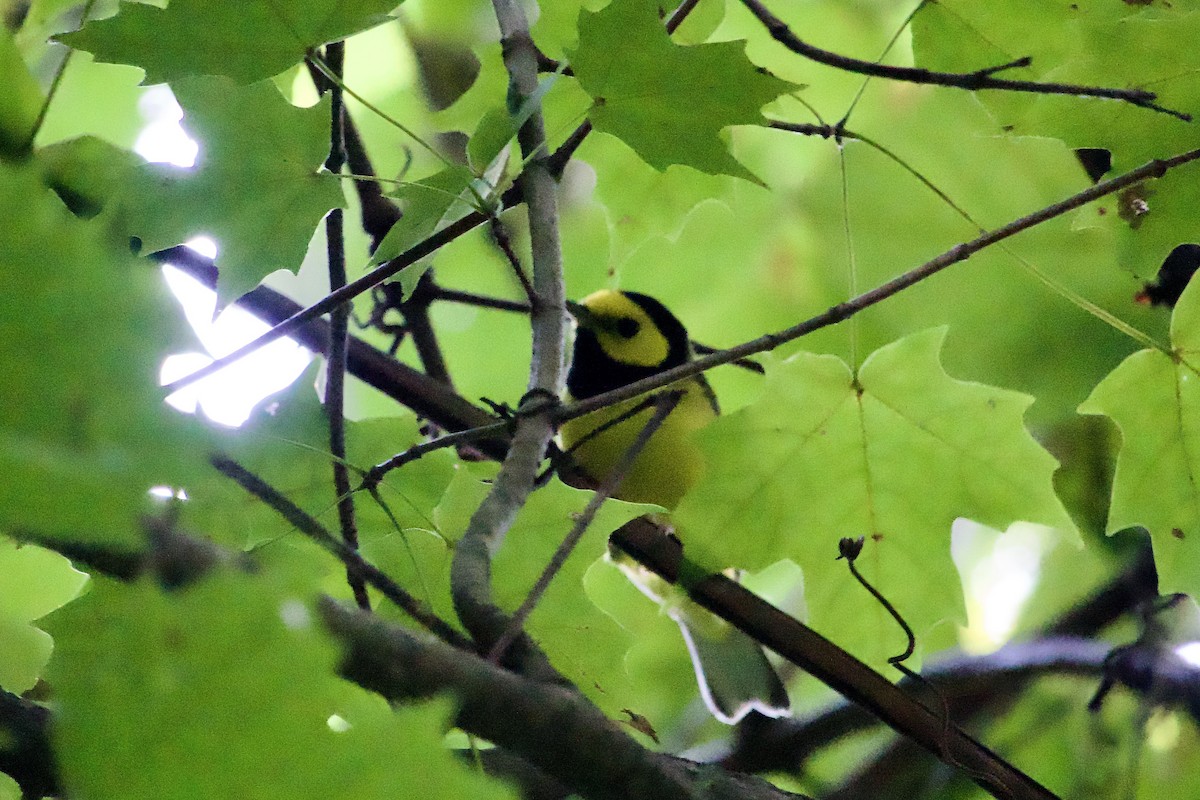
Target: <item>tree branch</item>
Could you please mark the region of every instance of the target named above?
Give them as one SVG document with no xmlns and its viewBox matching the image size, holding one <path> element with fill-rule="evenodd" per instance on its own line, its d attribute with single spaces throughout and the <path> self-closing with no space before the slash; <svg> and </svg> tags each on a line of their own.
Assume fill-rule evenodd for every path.
<svg viewBox="0 0 1200 800">
<path fill-rule="evenodd" d="M 936 658 L 920 673 L 943 693 L 959 726 L 984 713 L 993 712 L 1034 678 L 1046 673 L 1099 674 L 1096 658 L 1109 650 L 1108 645 L 1095 643 L 1089 638 L 1157 595 L 1157 579 L 1149 546 L 1140 549 L 1132 563 L 1109 581 L 1045 626 L 1032 642 L 1012 644 L 988 656 L 971 658 L 948 656 Z M 721 762 L 729 768 L 755 772 L 776 770 L 799 771 L 808 758 L 835 740 L 879 721 L 863 708 L 840 702 L 803 720 L 755 717 L 738 727 L 736 743 Z M 906 746 L 906 771 L 928 774 L 919 762 L 928 762 L 928 753 Z"/>
<path fill-rule="evenodd" d="M 320 317 L 438 250 L 488 220 L 488 215 L 474 211 L 447 225 L 391 260 L 309 306 L 276 323 L 273 328 L 247 344 L 199 369 L 163 387 L 166 394 L 170 394 L 218 371 L 275 340 L 291 333 L 312 320 Z M 557 151 L 545 160 L 550 176 L 558 178 L 575 151 L 592 130 L 590 122 L 584 121 Z M 674 31 L 700 0 L 683 0 L 666 22 L 668 32 Z M 502 193 L 497 205 L 502 208 L 511 208 L 525 201 L 523 186 L 519 183 Z"/>
<path fill-rule="evenodd" d="M 358 530 L 346 459 L 344 407 L 348 329 L 350 310 L 349 304 L 342 304 L 331 311 L 326 383 L 325 408 L 328 419 L 332 474 L 342 539 L 351 550 L 358 550 Z M 345 285 L 347 278 L 344 244 L 343 208 L 333 208 L 326 217 L 326 237 L 329 284 L 332 291 Z M 324 167 L 333 174 L 339 175 L 345 162 L 343 97 L 339 85 L 330 86 L 330 151 Z M 344 60 L 344 42 L 334 42 L 326 46 L 325 58 L 333 74 L 341 78 Z M 362 577 L 348 570 L 347 579 L 359 607 L 369 611 L 370 600 Z"/>
<path fill-rule="evenodd" d="M 328 628 L 347 647 L 341 670 L 345 677 L 396 702 L 451 691 L 461 705 L 455 724 L 516 754 L 589 800 L 627 800 L 632 797 L 652 797 L 656 800 L 780 800 L 797 797 L 756 778 L 648 751 L 582 697 L 564 688 L 532 681 L 495 666 L 484 659 L 468 656 L 437 641 L 419 641 L 408 632 L 375 617 L 348 609 L 325 597 L 318 608 Z"/>
<path fill-rule="evenodd" d="M 353 335 L 349 340 L 346 366 L 352 375 L 447 430 L 456 431 L 486 426 L 498 422 L 497 418 L 454 392 L 452 388 L 432 380 L 420 371 L 400 362 Z M 260 286 L 238 299 L 238 304 L 273 326 L 303 316 L 304 308 L 278 292 L 265 286 Z M 211 288 L 216 287 L 217 271 L 212 261 L 185 246 L 178 246 L 148 255 L 153 261 L 174 266 Z M 327 353 L 329 334 L 328 322 L 317 317 L 304 319 L 287 332 L 301 344 L 316 353 Z M 479 442 L 478 446 L 494 458 L 501 458 L 507 448 L 507 436 L 498 436 L 492 440 Z"/>
<path fill-rule="evenodd" d="M 725 576 L 716 573 L 687 586 L 689 597 L 825 684 L 850 701 L 864 707 L 899 734 L 909 738 L 995 796 L 1020 800 L 1055 800 L 1055 796 L 1037 782 L 961 730 L 937 711 L 931 711 L 897 686 L 827 639 Z M 611 537 L 622 550 L 671 583 L 677 583 L 680 573 L 703 574 L 702 569 L 685 561 L 679 540 L 665 536 L 650 522 L 643 517 L 626 524 Z"/>
<path fill-rule="evenodd" d="M 632 385 L 618 398 L 612 393 L 603 400 L 610 402 L 625 399 L 745 355 L 772 348 L 783 341 L 836 322 L 962 259 L 991 243 L 1102 196 L 1200 157 L 1200 151 L 1194 151 L 1163 161 L 1157 161 L 1095 187 L 952 250 L 913 271 L 780 334 L 768 336 L 714 356 L 703 358 L 686 370 L 673 370 L 655 381 Z M 795 648 L 788 648 L 802 666 L 848 698 L 863 704 L 904 735 L 910 735 L 954 767 L 979 761 L 1003 764 L 994 755 L 960 733 L 955 734 L 956 745 L 972 752 L 968 759 L 952 747 L 948 756 L 940 751 L 942 723 L 912 701 L 886 682 L 883 691 L 897 691 L 900 697 L 890 696 L 896 707 L 876 702 L 871 696 L 881 677 L 834 648 L 809 631 Z M 674 574 L 679 555 L 661 551 L 666 538 L 646 521 L 636 522 L 614 534 L 614 543 L 656 572 Z M 423 405 L 424 413 L 449 430 L 458 430 L 476 425 L 464 425 L 454 408 L 461 408 L 461 397 L 443 407 L 429 396 L 428 381 L 418 374 L 404 376 L 416 384 L 415 399 Z M 747 607 L 770 617 L 762 602 L 741 597 L 741 605 L 727 605 L 725 598 L 710 598 L 711 610 L 727 619 L 745 613 Z M 854 672 L 840 672 L 844 658 L 859 667 Z M 489 452 L 495 452 L 500 442 L 488 443 Z M 762 641 L 776 648 L 766 632 Z M 584 413 L 579 404 L 572 408 L 573 413 Z M 403 396 L 407 390 L 397 390 L 393 396 Z M 804 653 L 808 647 L 814 648 L 812 656 Z"/>
<path fill-rule="evenodd" d="M 466 532 L 456 547 L 451 569 L 451 592 L 458 617 L 482 648 L 491 648 L 504 634 L 509 625 L 508 616 L 493 602 L 491 588 L 491 554 L 498 549 L 535 483 L 540 465 L 555 431 L 547 397 L 557 400 L 564 380 L 567 319 L 559 237 L 555 178 L 547 167 L 545 133 L 540 103 L 534 98 L 538 83 L 536 52 L 523 11 L 517 0 L 492 0 L 501 32 L 504 60 L 510 75 L 510 111 L 534 101 L 534 109 L 517 133 L 525 164 L 518 183 L 528 211 L 533 269 L 531 306 L 532 352 L 528 393 L 518 412 L 512 443 L 491 489 L 469 521 Z"/>
<path fill-rule="evenodd" d="M 948 705 L 952 716 L 961 724 L 960 713 L 970 713 L 983 697 L 1022 688 L 1036 677 L 1058 674 L 1098 677 L 1110 647 L 1104 643 L 1076 637 L 1057 637 L 1012 644 L 985 656 L 945 654 L 931 661 L 919 674 L 937 689 Z M 862 707 L 842 701 L 804 719 L 771 720 L 759 715 L 752 724 L 738 730 L 738 742 L 721 763 L 730 769 L 752 772 L 775 771 L 796 772 L 806 760 L 840 739 L 878 723 L 878 719 Z M 899 686 L 918 695 L 927 690 L 912 679 L 903 679 Z"/>
<path fill-rule="evenodd" d="M 361 223 L 363 229 L 371 239 L 370 251 L 374 252 L 388 231 L 402 216 L 400 208 L 383 194 L 379 181 L 360 179 L 352 180 L 359 200 Z M 348 109 L 343 105 L 343 130 L 346 161 L 352 174 L 363 176 L 373 176 L 377 175 L 363 141 Z M 316 66 L 311 58 L 306 58 L 305 63 L 309 76 L 318 92 L 323 94 L 335 86 Z"/>
<path fill-rule="evenodd" d="M 997 71 L 1027 64 L 1025 59 L 999 66 L 970 73 L 949 73 L 933 71 L 921 68 L 890 66 L 848 57 L 818 48 L 799 39 L 782 20 L 775 16 L 758 0 L 742 0 L 743 5 L 761 22 L 774 39 L 792 52 L 822 64 L 846 71 L 914 83 L 946 86 L 970 90 L 999 90 L 1115 99 L 1172 116 L 1184 121 L 1191 121 L 1190 115 L 1162 107 L 1154 102 L 1157 96 L 1151 92 L 1139 89 L 1120 89 L 1045 82 L 1001 79 L 993 76 Z"/>
</svg>

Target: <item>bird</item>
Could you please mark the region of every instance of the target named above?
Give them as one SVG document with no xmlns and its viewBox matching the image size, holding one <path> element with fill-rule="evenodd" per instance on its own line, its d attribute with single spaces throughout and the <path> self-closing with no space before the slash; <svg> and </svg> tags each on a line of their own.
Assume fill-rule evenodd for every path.
<svg viewBox="0 0 1200 800">
<path fill-rule="evenodd" d="M 566 380 L 567 401 L 584 400 L 684 364 L 693 359 L 693 348 L 685 325 L 659 301 L 643 293 L 602 289 L 568 306 L 576 327 L 572 361 Z M 610 556 L 641 592 L 664 607 L 681 629 L 695 672 L 701 695 L 712 716 L 727 724 L 735 724 L 752 711 L 776 718 L 791 713 L 786 689 L 759 643 L 693 602 L 680 599 L 668 583 L 620 552 L 610 552 Z M 678 401 L 625 474 L 614 496 L 625 501 L 657 504 L 670 511 L 698 481 L 704 468 L 703 455 L 692 435 L 719 416 L 717 397 L 702 373 L 670 388 L 682 392 Z M 597 482 L 607 479 L 652 416 L 655 410 L 640 397 L 565 422 L 560 429 L 560 443 L 577 468 Z"/>
</svg>

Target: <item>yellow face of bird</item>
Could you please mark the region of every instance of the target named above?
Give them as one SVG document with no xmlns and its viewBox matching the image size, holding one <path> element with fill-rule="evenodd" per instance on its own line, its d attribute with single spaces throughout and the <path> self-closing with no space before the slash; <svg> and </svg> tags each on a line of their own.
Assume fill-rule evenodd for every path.
<svg viewBox="0 0 1200 800">
<path fill-rule="evenodd" d="M 643 367 L 656 367 L 665 363 L 671 348 L 667 338 L 644 308 L 624 293 L 610 290 L 600 290 L 586 297 L 580 302 L 585 312 L 578 315 L 578 324 L 593 333 L 605 354 L 612 360 L 621 364 Z"/>
<path fill-rule="evenodd" d="M 572 365 L 567 382 L 569 393 L 575 400 L 590 397 L 685 363 L 690 358 L 690 346 L 687 331 L 679 320 L 657 300 L 640 293 L 604 290 L 591 294 L 579 303 L 568 304 L 578 324 Z"/>
</svg>

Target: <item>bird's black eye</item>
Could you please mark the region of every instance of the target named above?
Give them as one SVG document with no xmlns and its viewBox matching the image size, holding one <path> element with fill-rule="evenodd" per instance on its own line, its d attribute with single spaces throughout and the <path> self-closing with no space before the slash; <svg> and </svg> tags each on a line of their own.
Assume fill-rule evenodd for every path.
<svg viewBox="0 0 1200 800">
<path fill-rule="evenodd" d="M 618 320 L 616 326 L 616 331 L 622 338 L 630 339 L 637 335 L 640 329 L 639 323 L 633 318 L 625 317 Z"/>
</svg>

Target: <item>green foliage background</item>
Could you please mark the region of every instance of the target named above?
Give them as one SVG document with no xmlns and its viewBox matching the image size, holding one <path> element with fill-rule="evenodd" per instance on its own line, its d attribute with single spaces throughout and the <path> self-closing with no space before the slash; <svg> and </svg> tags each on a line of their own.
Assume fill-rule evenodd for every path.
<svg viewBox="0 0 1200 800">
<path fill-rule="evenodd" d="M 167 512 L 149 486 L 183 487 L 179 525 L 233 550 L 250 550 L 262 568 L 255 576 L 221 574 L 183 593 L 86 577 L 61 556 L 0 538 L 0 687 L 14 693 L 47 691 L 61 715 L 54 737 L 70 792 L 89 797 L 508 796 L 510 787 L 480 777 L 442 745 L 451 707 L 443 701 L 390 714 L 382 703 L 332 676 L 333 647 L 308 616 L 319 591 L 348 598 L 343 568 L 207 466 L 213 448 L 230 452 L 335 529 L 325 426 L 310 374 L 236 432 L 166 410 L 155 377 L 165 354 L 195 347 L 154 266 L 129 251 L 132 236 L 145 254 L 204 232 L 220 242 L 220 304 L 230 303 L 280 268 L 299 273 L 288 287 L 306 300 L 327 291 L 320 220 L 335 205 L 356 220 L 355 193 L 320 168 L 328 147 L 328 100 L 318 101 L 300 61 L 307 49 L 347 36 L 347 102 L 385 187 L 406 212 L 372 261 L 366 235 L 347 223 L 351 279 L 463 214 L 490 180 L 511 180 L 519 166 L 504 147 L 514 131 L 495 21 L 483 0 L 382 2 L 205 3 L 94 2 L 82 27 L 79 5 L 61 0 L 0 4 L 12 21 L 0 34 L 0 354 L 0 533 L 125 549 L 141 547 L 140 517 Z M 904 646 L 896 627 L 834 561 L 838 537 L 868 536 L 862 568 L 916 626 L 921 656 L 955 644 L 972 604 L 951 555 L 951 523 L 960 516 L 997 528 L 1038 522 L 1043 551 L 1035 595 L 1010 634 L 1026 633 L 1100 584 L 1138 541 L 1130 526 L 1149 529 L 1165 591 L 1200 592 L 1200 456 L 1196 456 L 1200 290 L 1187 293 L 1173 315 L 1132 301 L 1174 245 L 1200 239 L 1200 181 L 1191 165 L 1138 188 L 1145 209 L 1131 216 L 1130 195 L 1111 196 L 1025 232 L 859 314 L 766 355 L 766 378 L 725 366 L 710 374 L 727 415 L 703 435 L 710 472 L 678 513 L 685 543 L 707 566 L 756 570 L 748 583 L 875 667 Z M 1087 187 L 1074 147 L 1109 148 L 1115 173 L 1200 146 L 1196 124 L 1117 101 L 871 81 L 790 55 L 736 1 L 704 0 L 672 40 L 661 28 L 658 4 L 641 0 L 529 3 L 537 46 L 575 71 L 542 74 L 547 130 L 554 147 L 586 119 L 595 126 L 561 179 L 561 225 L 568 296 L 615 286 L 658 296 L 702 343 L 724 347 L 797 323 L 975 236 Z M 1200 115 L 1200 10 L 1194 2 L 940 2 L 906 6 L 868 0 L 816 0 L 771 8 L 809 42 L 851 57 L 966 72 L 1032 56 L 1001 77 L 1152 89 L 1163 107 Z M 699 712 L 689 662 L 674 626 L 601 559 L 605 534 L 643 509 L 610 503 L 529 624 L 557 666 L 612 718 L 628 707 L 651 720 L 665 747 L 678 751 L 727 732 Z M 1122 695 L 1093 718 L 1083 709 L 1093 683 L 1063 680 L 1040 684 L 980 736 L 1064 797 L 1189 795 L 1199 775 L 1195 723 L 1174 711 L 1144 719 L 1135 698 Z M 364 554 L 449 620 L 449 556 L 493 470 L 440 451 L 391 475 L 381 488 L 397 523 L 367 500 L 359 502 Z M 439 302 L 432 318 L 459 393 L 516 403 L 528 377 L 529 323 L 517 314 Z M 555 481 L 535 495 L 496 561 L 497 594 L 514 608 L 588 496 Z M 521 292 L 495 243 L 479 228 L 400 275 L 408 287 L 430 266 L 444 286 L 519 300 Z M 145 85 L 168 82 L 202 151 L 194 171 L 145 163 L 133 153 Z M 422 439 L 414 415 L 364 386 L 351 383 L 348 461 L 366 468 Z M 795 786 L 810 793 L 845 776 L 860 750 L 836 749 Z M 840 142 L 766 127 L 769 119 L 830 124 L 844 117 L 851 136 Z M 830 699 L 813 679 L 792 681 L 798 707 Z M 1139 341 L 1071 300 L 1078 295 L 1146 336 Z M 524 253 L 524 211 L 501 213 Z M 68 47 L 74 48 L 50 103 L 46 92 Z M 385 349 L 388 336 L 357 333 Z M 409 342 L 398 357 L 419 363 Z"/>
</svg>

